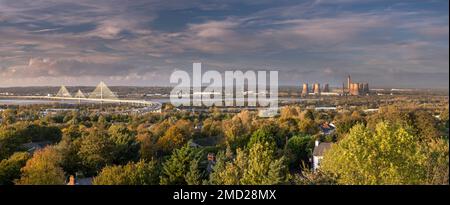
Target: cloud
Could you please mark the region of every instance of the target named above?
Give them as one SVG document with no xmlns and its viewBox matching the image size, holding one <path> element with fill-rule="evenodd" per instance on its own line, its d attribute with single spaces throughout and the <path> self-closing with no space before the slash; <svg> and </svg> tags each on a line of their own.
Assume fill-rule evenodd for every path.
<svg viewBox="0 0 450 205">
<path fill-rule="evenodd" d="M 329 1 L 325 0 L 317 1 L 311 0 L 299 2 L 285 1 L 228 1 L 224 2 L 210 1 L 177 1 L 137 0 L 133 1 L 107 0 L 81 0 L 77 1 L 61 0 L 3 0 L 0 9 L 0 76 L 15 79 L 28 78 L 28 82 L 43 83 L 45 78 L 66 79 L 110 78 L 127 82 L 138 79 L 143 83 L 151 82 L 158 85 L 164 82 L 174 67 L 190 67 L 192 61 L 202 60 L 206 63 L 235 68 L 269 66 L 279 69 L 284 82 L 298 84 L 296 80 L 312 78 L 333 80 L 331 76 L 351 72 L 369 76 L 394 68 L 404 72 L 445 73 L 448 66 L 448 11 L 439 11 L 432 7 L 440 4 L 430 3 L 431 7 L 422 7 L 426 3 L 381 1 L 357 2 L 350 0 Z M 357 3 L 357 8 L 351 8 Z"/>
<path fill-rule="evenodd" d="M 128 75 L 131 71 L 136 71 L 134 67 L 127 65 L 122 65 L 103 63 L 88 62 L 84 61 L 74 60 L 56 60 L 45 58 L 33 58 L 29 60 L 28 65 L 22 65 L 12 66 L 7 68 L 3 70 L 3 77 L 11 78 L 30 77 L 72 77 L 95 76 L 124 76 Z"/>
</svg>

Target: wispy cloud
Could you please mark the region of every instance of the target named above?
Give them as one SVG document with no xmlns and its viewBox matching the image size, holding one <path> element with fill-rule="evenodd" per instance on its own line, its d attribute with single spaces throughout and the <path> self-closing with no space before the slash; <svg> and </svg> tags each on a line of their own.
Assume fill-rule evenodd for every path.
<svg viewBox="0 0 450 205">
<path fill-rule="evenodd" d="M 428 80 L 438 73 L 448 73 L 448 9 L 443 9 L 449 2 L 433 1 L 414 2 L 400 0 L 395 2 L 380 0 L 363 1 L 343 0 L 336 1 L 320 0 L 295 1 L 283 0 L 275 2 L 269 1 L 180 1 L 137 0 L 133 1 L 105 0 L 81 0 L 77 1 L 61 0 L 0 0 L 0 77 L 9 79 L 1 82 L 0 86 L 8 86 L 20 79 L 29 84 L 53 83 L 71 79 L 71 82 L 93 82 L 105 78 L 142 85 L 167 84 L 170 73 L 174 68 L 189 68 L 192 61 L 201 60 L 215 68 L 242 68 L 255 69 L 262 65 L 277 68 L 284 83 L 299 84 L 299 80 L 329 81 L 336 84 L 345 73 L 360 73 L 362 77 L 371 75 L 371 84 L 405 85 L 409 83 L 403 78 L 387 80 L 377 74 L 393 70 L 418 77 L 421 72 Z M 430 80 L 429 86 L 442 86 Z"/>
</svg>

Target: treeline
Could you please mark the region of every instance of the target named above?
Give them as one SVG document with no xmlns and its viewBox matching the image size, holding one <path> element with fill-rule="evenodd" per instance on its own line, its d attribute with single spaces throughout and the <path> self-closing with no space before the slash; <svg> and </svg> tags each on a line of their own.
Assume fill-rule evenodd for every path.
<svg viewBox="0 0 450 205">
<path fill-rule="evenodd" d="M 26 110 L 7 110 L 2 113 L 2 125 L 0 129 L 0 184 L 64 184 L 71 174 L 79 178 L 93 177 L 93 184 L 365 184 L 448 184 L 448 107 L 439 111 L 439 115 L 422 110 L 404 110 L 391 106 L 383 108 L 378 113 L 321 111 L 315 111 L 292 106 L 283 107 L 278 118 L 258 118 L 257 113 L 244 110 L 237 114 L 223 113 L 213 108 L 207 113 L 195 113 L 177 110 L 169 106 L 160 114 L 134 115 L 94 114 L 84 110 L 57 115 L 41 117 L 26 121 L 17 120 L 17 114 L 27 112 Z M 309 165 L 315 140 L 333 143 L 331 149 L 326 152 L 319 171 L 312 172 Z M 45 142 L 50 145 L 31 153 L 27 151 L 23 144 Z M 330 122 L 336 125 L 336 133 L 322 134 L 318 126 Z"/>
</svg>

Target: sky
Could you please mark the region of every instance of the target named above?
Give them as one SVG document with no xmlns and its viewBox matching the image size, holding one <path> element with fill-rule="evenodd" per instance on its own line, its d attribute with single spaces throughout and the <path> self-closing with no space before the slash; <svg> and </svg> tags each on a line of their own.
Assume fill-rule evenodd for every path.
<svg viewBox="0 0 450 205">
<path fill-rule="evenodd" d="M 252 1 L 240 0 L 160 0 L 0 0 L 0 87 L 18 86 L 71 85 L 96 85 L 100 80 L 110 85 L 154 86 L 168 86 L 171 73 L 177 70 L 192 71 L 192 62 L 201 62 L 203 71 L 212 70 L 279 70 L 279 85 L 300 85 L 304 83 L 328 83 L 336 86 L 342 84 L 349 73 L 354 81 L 367 82 L 374 87 L 449 88 L 449 0 L 303 0 Z"/>
</svg>

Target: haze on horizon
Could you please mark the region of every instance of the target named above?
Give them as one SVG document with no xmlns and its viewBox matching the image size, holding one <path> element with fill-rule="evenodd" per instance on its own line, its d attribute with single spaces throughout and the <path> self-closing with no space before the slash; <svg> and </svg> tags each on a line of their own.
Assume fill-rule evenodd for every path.
<svg viewBox="0 0 450 205">
<path fill-rule="evenodd" d="M 369 82 L 371 87 L 449 88 L 449 2 L 445 0 L 307 0 L 301 1 L 287 0 L 271 1 L 267 0 L 245 1 L 194 0 L 190 1 L 172 0 L 165 1 L 147 0 L 122 1 L 117 0 L 0 0 L 0 87 L 58 85 L 94 85 L 103 80 L 109 85 L 168 86 L 170 73 L 178 69 L 192 71 L 192 62 L 203 62 L 203 72 L 211 68 L 220 71 L 240 69 L 278 70 L 280 85 L 297 85 L 316 82 L 340 86 L 345 80 L 346 75 L 351 74 L 354 80 Z"/>
</svg>

